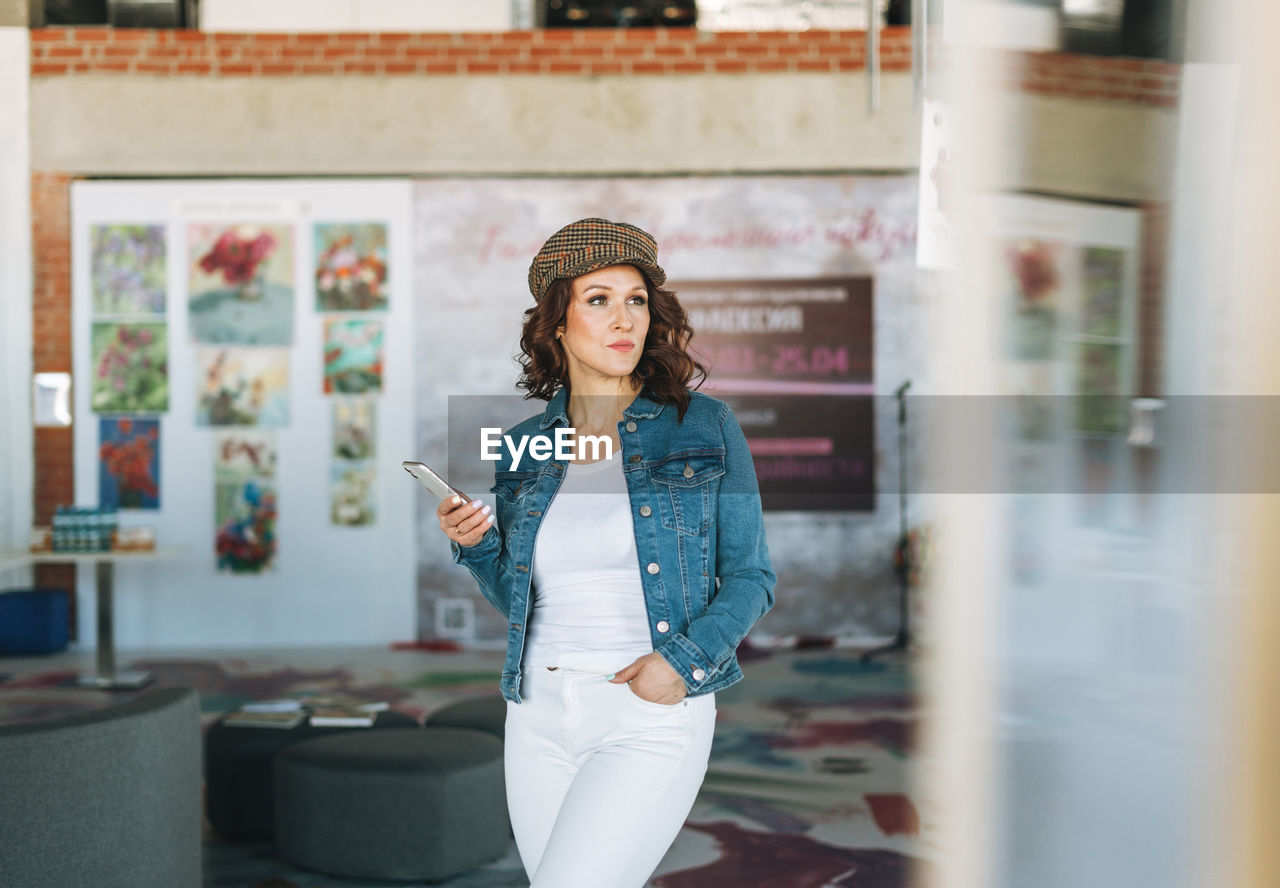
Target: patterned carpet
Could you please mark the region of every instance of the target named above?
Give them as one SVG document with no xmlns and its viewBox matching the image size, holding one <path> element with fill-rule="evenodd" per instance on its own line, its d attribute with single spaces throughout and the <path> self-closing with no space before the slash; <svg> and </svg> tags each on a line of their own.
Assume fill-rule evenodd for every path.
<svg viewBox="0 0 1280 888">
<path fill-rule="evenodd" d="M 830 648 L 776 651 L 743 648 L 744 682 L 717 695 L 717 728 L 708 776 L 684 829 L 649 884 L 653 888 L 899 888 L 923 883 L 922 866 L 935 857 L 933 811 L 912 792 L 919 711 L 911 675 L 899 657 L 862 665 L 854 651 Z M 420 720 L 437 707 L 462 697 L 495 693 L 502 657 L 496 651 L 395 651 L 330 649 L 206 655 L 121 657 L 123 666 L 154 672 L 157 686 L 190 686 L 200 691 L 205 725 L 245 701 L 324 691 L 390 701 L 393 708 Z M 0 661 L 0 671 L 11 674 L 0 686 L 0 723 L 34 719 L 125 700 L 131 693 L 78 690 L 60 686 L 92 663 L 88 654 L 65 654 L 58 657 Z M 222 839 L 205 826 L 205 888 L 381 888 L 392 883 L 334 878 L 293 868 L 276 858 L 271 844 L 238 844 Z M 505 857 L 481 870 L 436 884 L 448 888 L 528 888 L 513 843 Z"/>
</svg>

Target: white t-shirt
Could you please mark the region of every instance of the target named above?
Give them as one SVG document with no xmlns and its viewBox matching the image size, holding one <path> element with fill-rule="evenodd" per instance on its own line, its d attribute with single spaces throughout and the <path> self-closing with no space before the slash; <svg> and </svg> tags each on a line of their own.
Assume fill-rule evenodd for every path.
<svg viewBox="0 0 1280 888">
<path fill-rule="evenodd" d="M 640 655 L 653 651 L 639 567 L 630 503 L 623 472 L 620 447 L 611 459 L 588 463 L 569 463 L 561 487 L 549 505 L 538 532 L 532 566 L 533 597 L 524 658 L 526 667 L 555 666 L 561 655 L 603 651 Z"/>
</svg>

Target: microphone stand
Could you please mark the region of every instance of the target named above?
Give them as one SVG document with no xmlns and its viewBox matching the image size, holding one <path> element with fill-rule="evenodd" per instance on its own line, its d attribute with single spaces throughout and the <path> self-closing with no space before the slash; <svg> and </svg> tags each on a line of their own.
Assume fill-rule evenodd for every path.
<svg viewBox="0 0 1280 888">
<path fill-rule="evenodd" d="M 888 644 L 866 651 L 859 660 L 866 664 L 879 655 L 907 649 L 910 643 L 909 620 L 909 595 L 908 578 L 911 567 L 907 515 L 907 468 L 906 429 L 907 419 L 905 395 L 911 384 L 910 380 L 906 380 L 893 393 L 898 402 L 899 497 L 900 533 L 895 549 L 895 572 L 898 578 L 900 619 L 898 632 L 894 640 Z"/>
</svg>

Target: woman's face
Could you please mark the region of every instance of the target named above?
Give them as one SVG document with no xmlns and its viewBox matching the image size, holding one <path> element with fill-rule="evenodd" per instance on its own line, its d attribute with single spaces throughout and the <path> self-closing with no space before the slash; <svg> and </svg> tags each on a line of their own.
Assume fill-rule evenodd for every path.
<svg viewBox="0 0 1280 888">
<path fill-rule="evenodd" d="M 603 383 L 628 378 L 637 365 L 642 353 L 650 321 L 646 283 L 641 271 L 630 265 L 615 265 L 584 274 L 574 279 L 571 296 L 563 325 L 556 330 L 568 363 L 570 386 L 580 392 Z"/>
</svg>

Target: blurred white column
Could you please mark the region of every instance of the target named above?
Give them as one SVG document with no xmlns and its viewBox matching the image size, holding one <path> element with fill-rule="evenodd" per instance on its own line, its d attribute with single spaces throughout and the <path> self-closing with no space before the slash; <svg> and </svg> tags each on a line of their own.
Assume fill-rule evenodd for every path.
<svg viewBox="0 0 1280 888">
<path fill-rule="evenodd" d="M 1280 5 L 1271 0 L 1212 3 L 1219 16 L 1231 16 L 1240 36 L 1242 67 L 1239 135 L 1231 179 L 1234 200 L 1233 257 L 1239 285 L 1226 295 L 1232 304 L 1232 340 L 1240 359 L 1233 364 L 1232 393 L 1267 397 L 1229 456 L 1247 467 L 1273 467 L 1277 458 L 1275 402 L 1280 394 L 1280 348 L 1276 345 L 1280 322 L 1280 167 L 1280 106 L 1275 97 L 1280 85 L 1280 59 L 1273 42 L 1280 24 Z M 1280 883 L 1280 735 L 1280 545 L 1280 494 L 1262 491 L 1239 497 L 1243 598 L 1231 648 L 1234 662 L 1223 686 L 1231 703 L 1232 742 L 1227 751 L 1228 774 L 1221 791 L 1224 837 L 1230 856 L 1228 867 L 1205 883 L 1253 888 L 1273 888 Z"/>
<path fill-rule="evenodd" d="M 25 548 L 32 523 L 33 495 L 33 445 L 31 411 L 32 332 L 32 265 L 29 118 L 29 30 L 25 27 L 0 27 L 0 338 L 0 512 L 0 549 Z"/>
<path fill-rule="evenodd" d="M 938 532 L 928 590 L 932 641 L 920 662 L 923 706 L 930 716 L 926 723 L 920 772 L 922 791 L 939 812 L 941 846 L 936 864 L 930 870 L 935 888 L 993 888 L 996 870 L 995 804 L 998 797 L 996 752 L 997 682 L 994 657 L 1001 609 L 999 565 L 1004 564 L 1005 498 L 984 492 L 954 493 L 945 491 L 934 495 Z M 943 426 L 930 440 L 928 460 L 946 464 L 949 442 L 969 441 L 973 452 L 988 452 L 979 440 L 994 442 L 997 429 L 975 424 L 962 406 L 968 397 L 977 401 L 998 393 L 996 313 L 984 283 L 990 279 L 979 234 L 983 199 L 1006 157 L 1010 140 L 993 91 L 998 80 L 990 66 L 998 61 L 988 49 L 974 0 L 948 0 L 941 12 L 948 25 L 941 66 L 930 73 L 930 94 L 947 108 L 954 187 L 946 202 L 954 208 L 954 265 L 944 276 L 939 307 L 929 331 L 932 363 L 927 376 L 937 381 L 937 390 L 913 392 L 958 406 L 945 411 Z"/>
</svg>

